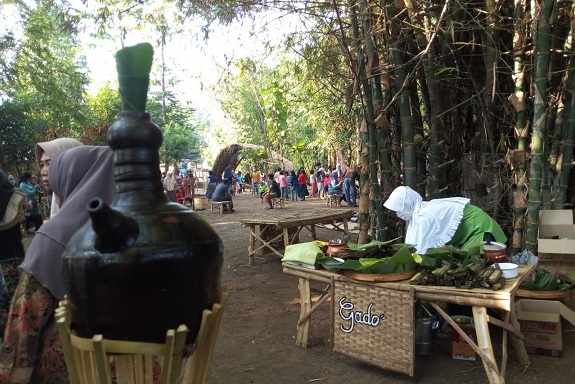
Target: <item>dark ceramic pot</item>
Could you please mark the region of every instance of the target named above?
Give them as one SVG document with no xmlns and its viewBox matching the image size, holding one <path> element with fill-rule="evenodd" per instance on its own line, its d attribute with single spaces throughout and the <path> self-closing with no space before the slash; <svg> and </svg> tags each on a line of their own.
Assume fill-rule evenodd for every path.
<svg viewBox="0 0 575 384">
<path fill-rule="evenodd" d="M 149 114 L 140 112 L 122 112 L 108 131 L 108 142 L 114 151 L 114 175 L 116 194 L 111 209 L 97 199 L 89 204 L 91 220 L 72 239 L 68 245 L 64 258 L 70 282 L 70 298 L 73 306 L 72 315 L 74 329 L 80 336 L 88 337 L 102 333 L 104 338 L 156 342 L 164 342 L 166 330 L 175 328 L 184 322 L 190 330 L 189 342 L 194 340 L 200 325 L 202 311 L 220 300 L 220 274 L 223 252 L 222 242 L 210 225 L 184 205 L 169 202 L 164 195 L 160 177 L 158 149 L 162 140 L 161 130 L 151 122 Z"/>
</svg>

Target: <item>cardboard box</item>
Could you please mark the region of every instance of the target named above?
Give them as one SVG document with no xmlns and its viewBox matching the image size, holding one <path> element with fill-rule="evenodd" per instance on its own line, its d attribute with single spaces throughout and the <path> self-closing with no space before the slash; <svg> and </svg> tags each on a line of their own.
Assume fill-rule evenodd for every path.
<svg viewBox="0 0 575 384">
<path fill-rule="evenodd" d="M 557 356 L 559 356 L 563 350 L 562 337 L 562 318 L 575 325 L 575 313 L 562 303 L 558 301 L 521 299 L 516 302 L 517 317 L 520 323 L 521 331 L 525 338 L 525 344 L 529 353 L 533 353 Z"/>
<path fill-rule="evenodd" d="M 469 344 L 463 340 L 460 336 L 455 330 L 451 329 L 452 334 L 451 351 L 451 355 L 452 359 L 458 360 L 475 361 L 477 357 L 475 352 Z M 473 325 L 468 326 L 460 325 L 461 327 L 470 338 L 475 341 L 475 333 Z"/>
<path fill-rule="evenodd" d="M 573 222 L 573 210 L 541 210 L 539 214 L 538 253 L 541 264 L 552 270 L 564 272 L 575 271 L 575 226 Z"/>
</svg>

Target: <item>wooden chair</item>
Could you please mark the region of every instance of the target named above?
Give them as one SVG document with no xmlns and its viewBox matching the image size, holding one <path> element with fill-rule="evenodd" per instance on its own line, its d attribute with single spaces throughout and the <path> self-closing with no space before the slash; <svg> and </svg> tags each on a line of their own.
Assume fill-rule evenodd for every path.
<svg viewBox="0 0 575 384">
<path fill-rule="evenodd" d="M 105 339 L 99 334 L 90 339 L 78 337 L 70 329 L 69 301 L 63 300 L 55 311 L 56 323 L 62 344 L 66 364 L 71 384 L 110 384 L 114 383 L 131 384 L 173 384 L 177 383 L 188 384 L 206 384 L 208 368 L 221 320 L 222 306 L 215 303 L 211 310 L 203 310 L 202 321 L 196 340 L 194 351 L 185 364 L 184 351 L 188 328 L 182 324 L 175 330 L 167 330 L 165 344 L 155 343 L 109 340 Z M 154 380 L 154 367 L 160 367 L 159 377 Z"/>
</svg>

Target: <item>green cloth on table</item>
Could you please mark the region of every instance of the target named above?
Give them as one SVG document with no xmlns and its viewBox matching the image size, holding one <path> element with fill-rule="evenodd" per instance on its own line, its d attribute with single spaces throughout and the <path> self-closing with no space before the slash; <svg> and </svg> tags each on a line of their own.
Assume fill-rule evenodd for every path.
<svg viewBox="0 0 575 384">
<path fill-rule="evenodd" d="M 507 242 L 507 238 L 499 224 L 480 208 L 471 204 L 467 204 L 464 209 L 464 216 L 453 237 L 448 244 L 460 249 L 467 249 L 468 247 L 483 241 L 485 233 L 490 233 L 494 237 L 496 242 L 504 244 Z"/>
<path fill-rule="evenodd" d="M 322 243 L 317 241 L 310 242 L 302 243 L 297 244 L 289 245 L 285 248 L 284 257 L 282 258 L 282 262 L 291 262 L 304 264 L 309 265 L 316 265 L 321 259 L 325 257 L 322 251 L 321 247 Z"/>
</svg>

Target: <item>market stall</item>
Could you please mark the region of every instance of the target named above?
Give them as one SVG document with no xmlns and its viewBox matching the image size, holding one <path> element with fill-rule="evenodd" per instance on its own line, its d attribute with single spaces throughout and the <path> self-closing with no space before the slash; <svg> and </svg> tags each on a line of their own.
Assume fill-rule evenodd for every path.
<svg viewBox="0 0 575 384">
<path fill-rule="evenodd" d="M 253 215 L 253 217 L 239 220 L 243 225 L 249 228 L 250 234 L 250 238 L 248 251 L 249 263 L 251 266 L 255 257 L 262 250 L 266 249 L 279 256 L 283 257 L 281 250 L 291 244 L 299 242 L 299 234 L 304 229 L 308 230 L 314 239 L 316 239 L 316 228 L 330 226 L 328 228 L 346 233 L 348 232 L 348 223 L 353 214 L 353 210 L 331 209 L 319 208 L 321 209 L 311 209 L 305 213 L 275 210 L 268 211 L 264 214 Z"/>
<path fill-rule="evenodd" d="M 331 305 L 331 323 L 333 350 L 384 368 L 413 376 L 415 369 L 415 303 L 419 301 L 428 303 L 476 353 L 482 360 L 490 384 L 504 383 L 508 354 L 507 344 L 510 338 L 521 365 L 528 365 L 529 361 L 515 312 L 514 303 L 515 294 L 521 284 L 534 270 L 534 266 L 519 266 L 515 277 L 502 279 L 498 264 L 492 264 L 474 255 L 461 253 L 454 249 L 450 257 L 465 257 L 468 263 L 460 280 L 456 282 L 453 271 L 463 266 L 442 261 L 442 266 L 427 271 L 436 271 L 435 278 L 439 279 L 439 272 L 446 272 L 446 283 L 453 286 L 426 285 L 422 278 L 427 272 L 420 266 L 416 268 L 422 272 L 414 277 L 392 282 L 377 282 L 378 279 L 385 279 L 386 274 L 357 273 L 349 270 L 330 270 L 334 258 L 329 256 L 318 263 L 319 269 L 312 268 L 304 262 L 286 261 L 283 265 L 284 273 L 297 277 L 300 300 L 300 314 L 297 326 L 296 344 L 307 349 L 312 315 L 324 302 Z M 361 259 L 346 259 L 349 265 L 366 265 L 368 259 L 372 269 L 377 263 L 383 264 L 376 267 L 381 271 L 387 268 L 390 276 L 401 276 L 406 273 L 396 269 L 406 267 L 398 264 L 390 270 L 391 261 L 410 256 L 417 258 L 418 254 L 406 252 L 407 247 L 403 246 L 392 257 Z M 447 312 L 441 303 L 450 303 L 471 307 L 477 342 L 473 340 Z M 500 365 L 496 362 L 489 324 L 503 329 L 502 357 Z M 312 305 L 310 290 L 310 282 L 324 283 L 325 287 L 319 300 Z M 491 278 L 491 285 L 487 284 L 491 275 L 498 278 Z M 501 316 L 497 317 L 492 312 L 496 312 Z M 482 266 L 473 271 L 476 265 Z"/>
</svg>

